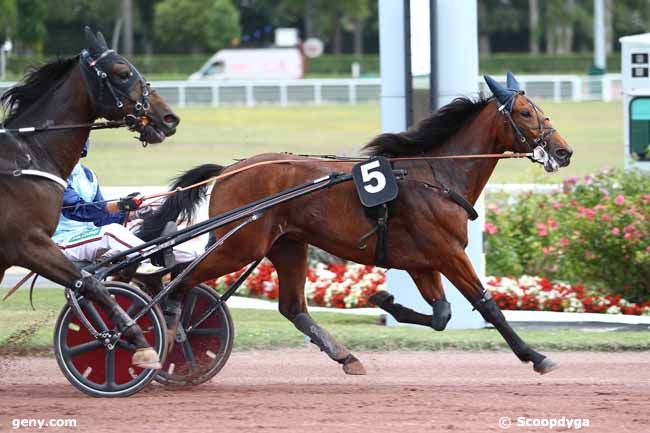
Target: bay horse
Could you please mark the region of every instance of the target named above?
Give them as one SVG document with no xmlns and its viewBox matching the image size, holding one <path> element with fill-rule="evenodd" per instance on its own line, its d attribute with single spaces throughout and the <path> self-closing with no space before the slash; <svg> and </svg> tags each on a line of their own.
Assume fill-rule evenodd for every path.
<svg viewBox="0 0 650 433">
<path fill-rule="evenodd" d="M 57 59 L 28 72 L 22 82 L 6 91 L 0 99 L 5 111 L 5 118 L 0 129 L 0 192 L 3 206 L 0 216 L 0 282 L 7 268 L 15 265 L 24 267 L 65 287 L 72 287 L 98 303 L 118 329 L 137 348 L 132 362 L 139 367 L 150 368 L 159 366 L 158 355 L 148 344 L 141 330 L 109 294 L 102 284 L 87 273 L 83 275 L 64 255 L 50 238 L 57 226 L 63 200 L 65 181 L 78 161 L 94 120 L 101 117 L 113 121 L 130 121 L 131 129 L 140 133 L 141 142 L 157 143 L 174 134 L 179 119 L 160 96 L 148 85 L 135 67 L 107 46 L 105 39 L 101 33 L 94 34 L 87 26 L 84 33 L 88 47 L 77 56 Z M 35 126 L 40 130 L 33 134 L 6 134 L 1 133 Z"/>
<path fill-rule="evenodd" d="M 407 169 L 408 175 L 400 182 L 400 195 L 390 203 L 384 267 L 406 270 L 433 311 L 431 315 L 420 314 L 392 302 L 390 294 L 381 292 L 371 300 L 400 320 L 443 330 L 451 314 L 440 279 L 442 274 L 464 295 L 486 321 L 494 325 L 520 360 L 533 363 L 534 371 L 543 374 L 555 369 L 556 363 L 531 348 L 517 335 L 483 286 L 466 254 L 468 211 L 444 192 L 451 190 L 473 205 L 481 193 L 499 160 L 493 158 L 447 159 L 408 159 L 460 155 L 499 154 L 507 152 L 535 153 L 535 158 L 549 173 L 569 164 L 572 151 L 539 107 L 524 95 L 513 75 L 509 74 L 506 88 L 489 77 L 485 77 L 495 96 L 488 99 L 458 98 L 405 132 L 379 135 L 364 147 L 365 154 L 393 157 L 393 168 Z M 274 264 L 279 280 L 279 311 L 349 374 L 366 374 L 360 361 L 309 316 L 304 294 L 307 265 L 307 247 L 311 244 L 339 257 L 366 265 L 375 265 L 376 247 L 358 248 L 357 241 L 374 227 L 366 216 L 352 183 L 348 182 L 284 203 L 267 211 L 262 217 L 227 240 L 222 248 L 209 255 L 184 282 L 183 288 L 236 271 L 256 259 L 266 257 Z M 214 176 L 257 164 L 251 168 L 215 182 L 210 196 L 209 215 L 214 216 L 310 180 L 335 172 L 351 172 L 353 162 L 319 160 L 281 154 L 262 154 L 226 167 L 210 164 L 199 166 L 180 176 L 169 190 L 191 185 Z M 145 222 L 145 230 L 158 231 L 165 221 L 179 217 L 187 219 L 192 217 L 195 205 L 201 200 L 204 190 L 190 189 L 169 196 L 159 211 Z M 232 227 L 226 226 L 213 233 L 219 238 Z M 257 163 L 276 160 L 292 160 L 276 164 Z"/>
</svg>

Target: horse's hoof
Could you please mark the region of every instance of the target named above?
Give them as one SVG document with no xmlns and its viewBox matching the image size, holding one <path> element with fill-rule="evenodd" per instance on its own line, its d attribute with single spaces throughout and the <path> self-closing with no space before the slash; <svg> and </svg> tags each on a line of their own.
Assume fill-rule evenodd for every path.
<svg viewBox="0 0 650 433">
<path fill-rule="evenodd" d="M 133 356 L 132 360 L 132 364 L 138 367 L 146 369 L 158 369 L 162 368 L 158 354 L 152 348 L 148 347 L 149 348 L 141 348 L 137 349 Z"/>
<path fill-rule="evenodd" d="M 443 299 L 433 301 L 433 312 L 432 321 L 431 325 L 433 329 L 437 331 L 441 331 L 445 329 L 451 317 L 451 310 L 450 303 Z"/>
<path fill-rule="evenodd" d="M 346 374 L 351 375 L 365 375 L 367 374 L 365 369 L 361 362 L 357 358 L 350 354 L 345 360 L 343 364 L 343 370 Z"/>
<path fill-rule="evenodd" d="M 394 296 L 388 292 L 383 290 L 380 290 L 374 294 L 369 298 L 369 302 L 381 308 L 384 304 L 392 304 L 394 301 Z"/>
<path fill-rule="evenodd" d="M 559 366 L 559 365 L 548 358 L 545 358 L 538 362 L 539 363 L 534 364 L 534 371 L 540 374 L 546 374 L 560 367 Z"/>
</svg>

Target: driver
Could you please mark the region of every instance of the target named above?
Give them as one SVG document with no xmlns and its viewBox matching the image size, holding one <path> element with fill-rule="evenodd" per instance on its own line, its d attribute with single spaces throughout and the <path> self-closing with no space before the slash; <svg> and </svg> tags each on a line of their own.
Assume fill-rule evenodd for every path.
<svg viewBox="0 0 650 433">
<path fill-rule="evenodd" d="M 63 206 L 58 226 L 52 238 L 70 261 L 94 262 L 102 257 L 113 255 L 140 245 L 144 242 L 126 228 L 124 223 L 140 216 L 138 210 L 143 200 L 136 192 L 116 202 L 105 202 L 98 183 L 97 177 L 92 170 L 78 162 L 67 180 L 68 186 L 64 193 Z M 177 264 L 191 261 L 196 257 L 196 253 L 174 249 L 174 254 Z M 82 151 L 82 158 L 88 154 L 89 140 L 87 140 Z"/>
</svg>

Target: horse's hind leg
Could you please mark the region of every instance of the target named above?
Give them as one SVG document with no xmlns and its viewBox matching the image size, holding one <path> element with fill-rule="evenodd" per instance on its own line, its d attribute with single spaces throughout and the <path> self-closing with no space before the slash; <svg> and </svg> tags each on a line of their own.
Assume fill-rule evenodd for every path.
<svg viewBox="0 0 650 433">
<path fill-rule="evenodd" d="M 304 288 L 307 270 L 307 244 L 285 238 L 282 238 L 275 243 L 267 256 L 275 266 L 279 281 L 279 309 L 282 314 L 293 323 L 296 328 L 311 339 L 311 341 L 335 361 L 342 364 L 345 374 L 361 375 L 366 374 L 365 369 L 360 361 L 352 354 L 328 332 L 317 324 L 308 313 L 304 296 Z"/>
<path fill-rule="evenodd" d="M 25 253 L 18 264 L 27 268 L 65 287 L 73 287 L 77 285 L 79 291 L 98 304 L 128 341 L 134 344 L 137 349 L 132 360 L 133 364 L 145 368 L 160 368 L 158 355 L 149 345 L 145 338 L 141 328 L 130 318 L 100 282 L 90 275 L 84 275 L 69 261 L 58 247 L 46 235 L 42 234 L 30 237 L 28 246 L 25 247 Z"/>
<path fill-rule="evenodd" d="M 399 322 L 420 325 L 430 327 L 438 331 L 444 330 L 451 317 L 451 309 L 449 304 L 446 299 L 443 288 L 440 273 L 431 271 L 408 271 L 414 281 L 422 296 L 432 307 L 433 315 L 428 315 L 420 313 L 402 305 L 394 302 L 394 297 L 388 291 L 379 291 L 369 298 L 370 302 L 376 305 L 393 316 Z"/>
<path fill-rule="evenodd" d="M 480 313 L 485 320 L 492 324 L 503 337 L 518 358 L 523 362 L 532 362 L 536 372 L 543 374 L 550 372 L 558 366 L 548 358 L 532 349 L 525 343 L 509 325 L 499 308 L 489 294 L 483 287 L 466 254 L 462 250 L 455 255 L 450 256 L 446 262 L 447 266 L 443 273 L 452 282 Z"/>
</svg>

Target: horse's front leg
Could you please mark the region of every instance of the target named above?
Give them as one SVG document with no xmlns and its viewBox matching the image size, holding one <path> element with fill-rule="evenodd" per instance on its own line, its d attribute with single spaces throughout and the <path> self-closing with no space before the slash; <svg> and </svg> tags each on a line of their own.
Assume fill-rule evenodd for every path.
<svg viewBox="0 0 650 433">
<path fill-rule="evenodd" d="M 469 259 L 460 247 L 457 252 L 445 260 L 445 267 L 442 272 L 460 291 L 480 313 L 485 320 L 493 325 L 503 337 L 518 358 L 524 362 L 533 362 L 535 371 L 541 374 L 545 374 L 557 368 L 557 364 L 548 358 L 532 349 L 520 338 L 507 322 L 504 316 L 488 292 L 483 287 Z"/>
<path fill-rule="evenodd" d="M 89 274 L 83 275 L 65 256 L 61 251 L 46 234 L 39 233 L 28 236 L 27 241 L 23 248 L 18 249 L 22 252 L 17 264 L 33 271 L 65 287 L 74 288 L 80 293 L 97 303 L 128 341 L 136 346 L 136 350 L 131 361 L 134 365 L 144 368 L 160 368 L 159 356 L 154 349 L 150 347 L 144 336 L 142 329 L 133 321 L 116 301 L 110 295 L 102 283 Z"/>
<path fill-rule="evenodd" d="M 443 288 L 440 273 L 433 271 L 410 270 L 409 273 L 416 285 L 422 296 L 432 307 L 432 315 L 428 315 L 420 313 L 402 305 L 394 302 L 394 297 L 388 291 L 379 291 L 369 298 L 370 302 L 376 305 L 393 316 L 398 322 L 403 323 L 415 324 L 430 327 L 438 331 L 444 330 L 451 317 L 451 308 L 446 299 Z"/>
</svg>

